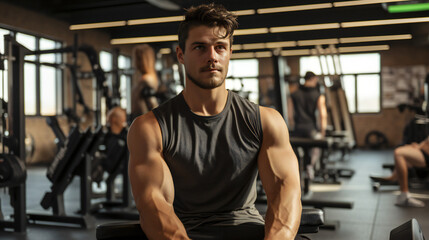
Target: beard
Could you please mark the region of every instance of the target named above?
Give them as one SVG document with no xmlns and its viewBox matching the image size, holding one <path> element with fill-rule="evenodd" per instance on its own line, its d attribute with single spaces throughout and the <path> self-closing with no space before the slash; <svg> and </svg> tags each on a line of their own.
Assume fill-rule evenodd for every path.
<svg viewBox="0 0 429 240">
<path fill-rule="evenodd" d="M 216 88 L 220 86 L 224 83 L 226 76 L 220 76 L 220 81 L 219 79 L 218 81 L 216 76 L 212 76 L 209 80 L 210 81 L 206 81 L 193 77 L 190 73 L 186 72 L 186 75 L 194 84 L 203 89 L 212 89 Z M 200 69 L 200 72 L 203 72 L 216 67 L 212 66 L 207 66 Z M 221 73 L 223 73 L 223 68 L 217 67 L 216 69 Z"/>
</svg>

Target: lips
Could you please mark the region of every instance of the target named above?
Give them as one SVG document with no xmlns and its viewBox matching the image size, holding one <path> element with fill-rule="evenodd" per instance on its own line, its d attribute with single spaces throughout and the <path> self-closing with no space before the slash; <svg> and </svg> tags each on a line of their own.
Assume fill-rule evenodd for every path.
<svg viewBox="0 0 429 240">
<path fill-rule="evenodd" d="M 209 67 L 205 67 L 201 69 L 201 72 L 212 72 L 221 71 L 221 68 L 213 68 Z"/>
</svg>

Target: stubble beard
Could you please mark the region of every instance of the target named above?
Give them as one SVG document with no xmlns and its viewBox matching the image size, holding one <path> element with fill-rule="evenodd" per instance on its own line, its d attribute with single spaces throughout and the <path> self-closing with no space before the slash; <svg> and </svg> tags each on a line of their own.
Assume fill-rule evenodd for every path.
<svg viewBox="0 0 429 240">
<path fill-rule="evenodd" d="M 220 86 L 224 83 L 226 76 L 221 76 L 219 81 L 217 81 L 215 76 L 211 77 L 209 81 L 205 81 L 200 79 L 194 78 L 196 77 L 191 76 L 191 74 L 187 72 L 186 75 L 191 82 L 192 82 L 199 87 L 203 89 L 212 89 L 216 88 Z M 221 70 L 220 72 L 222 72 Z"/>
</svg>

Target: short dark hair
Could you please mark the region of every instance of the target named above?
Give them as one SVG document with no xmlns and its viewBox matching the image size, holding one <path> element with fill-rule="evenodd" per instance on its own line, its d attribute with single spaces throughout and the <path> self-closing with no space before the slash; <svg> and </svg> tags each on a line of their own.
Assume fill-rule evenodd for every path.
<svg viewBox="0 0 429 240">
<path fill-rule="evenodd" d="M 306 81 L 316 76 L 316 74 L 310 71 L 306 72 L 306 73 L 304 77 L 305 81 Z"/>
<path fill-rule="evenodd" d="M 232 38 L 234 30 L 238 28 L 237 16 L 227 10 L 224 6 L 217 4 L 212 3 L 210 4 L 206 4 L 200 5 L 196 7 L 192 7 L 188 9 L 185 15 L 185 19 L 180 23 L 178 31 L 179 46 L 184 53 L 185 49 L 185 43 L 188 37 L 189 31 L 192 27 L 204 25 L 210 27 L 223 27 L 226 31 L 225 35 L 220 38 L 225 38 L 229 37 L 231 46 L 233 40 Z"/>
</svg>

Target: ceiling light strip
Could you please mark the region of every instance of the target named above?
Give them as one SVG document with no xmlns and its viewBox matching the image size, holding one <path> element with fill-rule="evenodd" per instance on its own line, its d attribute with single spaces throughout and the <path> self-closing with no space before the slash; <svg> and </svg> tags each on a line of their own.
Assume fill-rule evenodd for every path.
<svg viewBox="0 0 429 240">
<path fill-rule="evenodd" d="M 234 31 L 234 35 L 236 36 L 243 35 L 262 34 L 270 33 L 268 28 L 254 28 L 252 29 L 239 29 Z"/>
<path fill-rule="evenodd" d="M 349 22 L 345 22 L 341 23 L 341 27 L 345 28 L 356 27 L 375 26 L 384 25 L 403 24 L 412 23 L 416 23 L 429 22 L 429 17 L 422 17 L 418 18 L 409 18 L 395 19 L 377 20 L 363 21 Z"/>
<path fill-rule="evenodd" d="M 404 34 L 400 35 L 394 35 L 376 36 L 356 37 L 340 38 L 340 43 L 348 43 L 367 42 L 383 41 L 398 40 L 403 40 L 412 39 L 412 35 L 410 34 Z"/>
<path fill-rule="evenodd" d="M 303 25 L 291 26 L 275 27 L 271 27 L 269 31 L 273 33 L 286 32 L 302 31 L 311 30 L 332 29 L 336 29 L 340 28 L 340 24 L 338 23 L 327 23 L 325 24 L 319 24 Z"/>
<path fill-rule="evenodd" d="M 250 10 L 244 10 L 232 11 L 232 13 L 238 16 L 249 15 L 253 15 L 257 12 L 253 9 L 248 9 Z"/>
<path fill-rule="evenodd" d="M 281 55 L 284 56 L 295 56 L 310 55 L 310 49 L 302 49 L 298 50 L 287 50 L 281 51 Z"/>
<path fill-rule="evenodd" d="M 145 37 L 125 38 L 112 39 L 111 42 L 112 45 L 127 44 L 144 43 L 157 42 L 176 41 L 178 40 L 178 36 L 176 35 L 166 35 L 162 36 L 157 36 Z"/>
<path fill-rule="evenodd" d="M 310 4 L 306 5 L 288 6 L 283 7 L 267 8 L 257 9 L 257 13 L 260 14 L 277 13 L 284 12 L 299 11 L 310 10 L 319 9 L 332 8 L 332 4 L 330 3 L 322 3 L 320 4 Z"/>
<path fill-rule="evenodd" d="M 363 5 L 376 4 L 383 3 L 398 2 L 409 1 L 407 0 L 356 0 L 354 1 L 347 1 L 335 2 L 333 3 L 334 7 L 341 7 L 354 6 Z"/>
<path fill-rule="evenodd" d="M 255 53 L 253 52 L 246 52 L 242 53 L 233 53 L 231 56 L 232 59 L 249 58 L 255 58 Z"/>
<path fill-rule="evenodd" d="M 289 47 L 293 47 L 297 46 L 296 42 L 294 41 L 284 41 L 282 42 L 270 42 L 266 43 L 266 47 L 269 48 L 274 48 Z"/>
<path fill-rule="evenodd" d="M 390 49 L 389 45 L 375 45 L 373 46 L 364 46 L 346 47 L 339 47 L 338 50 L 339 53 L 345 53 L 358 52 L 362 52 L 381 51 L 388 50 Z"/>
<path fill-rule="evenodd" d="M 310 46 L 317 45 L 334 44 L 338 44 L 339 42 L 340 41 L 336 38 L 331 38 L 333 39 L 326 39 L 308 40 L 303 40 L 297 41 L 299 47 L 300 46 Z"/>
<path fill-rule="evenodd" d="M 270 51 L 264 51 L 260 52 L 255 52 L 255 57 L 258 58 L 263 58 L 272 57 L 272 52 Z"/>
<path fill-rule="evenodd" d="M 72 30 L 78 30 L 89 29 L 102 28 L 115 27 L 126 26 L 126 21 L 113 21 L 111 22 L 106 22 L 94 23 L 80 24 L 70 25 L 69 29 Z"/>
<path fill-rule="evenodd" d="M 172 16 L 170 17 L 166 17 L 150 18 L 142 19 L 128 20 L 128 25 L 136 25 L 151 24 L 158 23 L 175 22 L 182 21 L 184 20 L 184 16 Z"/>
</svg>

